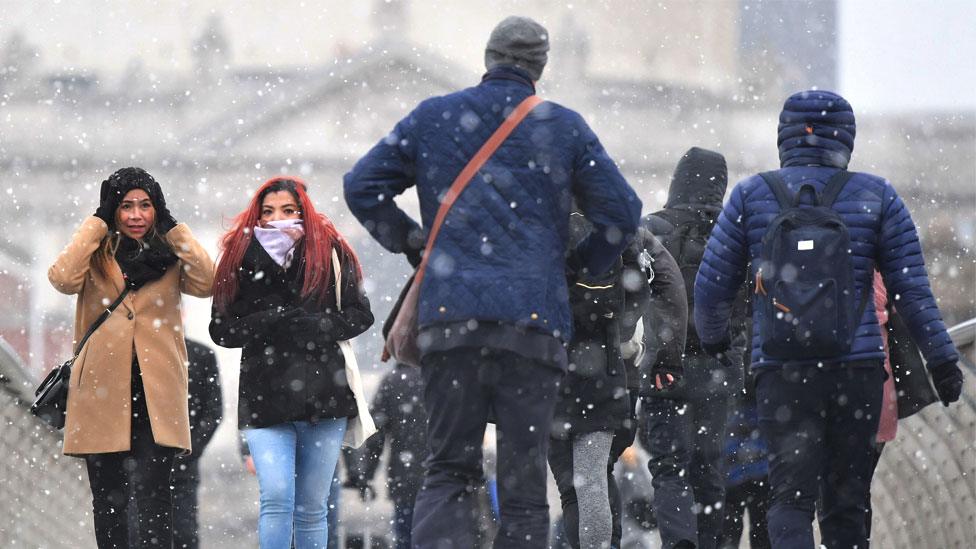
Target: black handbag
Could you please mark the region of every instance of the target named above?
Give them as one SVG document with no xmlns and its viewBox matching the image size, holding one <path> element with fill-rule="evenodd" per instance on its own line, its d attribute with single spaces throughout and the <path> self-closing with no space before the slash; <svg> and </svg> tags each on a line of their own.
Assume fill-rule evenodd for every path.
<svg viewBox="0 0 976 549">
<path fill-rule="evenodd" d="M 59 430 L 64 427 L 68 392 L 72 366 L 89 338 L 119 305 L 131 289 L 127 286 L 119 296 L 95 321 L 78 344 L 72 357 L 51 371 L 40 384 L 35 391 L 35 399 L 30 408 L 30 412 L 54 428 Z"/>
<path fill-rule="evenodd" d="M 889 357 L 895 382 L 898 406 L 898 418 L 903 419 L 916 413 L 928 405 L 940 401 L 931 383 L 928 372 L 918 347 L 911 339 L 910 332 L 904 321 L 896 311 L 889 309 L 889 320 L 886 326 L 888 335 Z"/>
</svg>

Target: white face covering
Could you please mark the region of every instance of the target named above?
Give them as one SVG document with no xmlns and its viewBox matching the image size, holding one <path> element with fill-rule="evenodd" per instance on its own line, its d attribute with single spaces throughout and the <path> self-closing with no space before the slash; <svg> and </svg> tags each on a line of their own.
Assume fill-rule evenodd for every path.
<svg viewBox="0 0 976 549">
<path fill-rule="evenodd" d="M 268 222 L 269 227 L 254 227 L 254 234 L 258 241 L 275 262 L 285 268 L 289 268 L 292 262 L 297 241 L 303 236 L 304 232 L 301 219 L 289 219 Z"/>
</svg>

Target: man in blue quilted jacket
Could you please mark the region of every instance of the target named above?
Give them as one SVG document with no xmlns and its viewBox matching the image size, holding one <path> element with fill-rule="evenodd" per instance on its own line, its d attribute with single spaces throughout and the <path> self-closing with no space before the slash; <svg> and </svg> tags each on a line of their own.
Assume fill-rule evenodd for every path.
<svg viewBox="0 0 976 549">
<path fill-rule="evenodd" d="M 817 498 L 821 498 L 820 528 L 823 542 L 828 548 L 868 547 L 864 516 L 871 473 L 871 450 L 878 425 L 882 394 L 884 350 L 874 307 L 863 307 L 848 354 L 831 358 L 778 361 L 764 352 L 760 332 L 759 307 L 753 307 L 754 328 L 751 361 L 755 377 L 760 432 L 769 444 L 771 499 L 768 516 L 769 535 L 775 548 L 814 548 L 812 526 Z M 958 356 L 946 330 L 930 288 L 916 228 L 903 201 L 886 179 L 865 173 L 853 173 L 832 205 L 849 230 L 857 300 L 870 300 L 874 268 L 880 271 L 891 293 L 899 296 L 898 306 L 927 361 L 937 391 L 945 406 L 959 399 L 963 376 L 956 363 Z M 729 312 L 737 290 L 746 279 L 748 265 L 750 280 L 756 278 L 763 235 L 781 209 L 770 186 L 757 174 L 740 182 L 733 190 L 711 235 L 695 285 L 695 324 L 705 350 L 722 359 L 729 346 Z M 828 180 L 848 166 L 854 144 L 855 122 L 851 105 L 837 94 L 812 89 L 787 98 L 779 121 L 778 140 L 781 167 L 776 173 L 794 195 L 802 185 L 812 185 L 817 193 L 822 193 Z"/>
<path fill-rule="evenodd" d="M 492 416 L 498 429 L 498 473 L 500 521 L 495 547 L 543 547 L 547 546 L 546 458 L 557 385 L 566 366 L 566 345 L 572 336 L 572 320 L 568 302 L 567 269 L 605 273 L 628 244 L 638 225 L 641 203 L 581 115 L 549 101 L 537 106 L 482 167 L 449 212 L 432 251 L 422 249 L 443 195 L 470 159 L 518 103 L 533 94 L 546 62 L 549 43 L 547 30 L 531 19 L 509 16 L 493 30 L 485 51 L 486 73 L 478 86 L 423 101 L 355 165 L 345 178 L 345 198 L 354 215 L 384 247 L 418 265 L 422 253 L 431 254 L 419 298 L 420 345 L 430 448 L 424 486 L 415 503 L 413 547 L 476 547 L 473 493 L 483 481 L 481 447 L 486 424 Z M 574 198 L 595 230 L 573 250 L 567 250 L 569 216 Z M 400 209 L 393 199 L 415 185 L 419 199 L 421 225 Z"/>
</svg>

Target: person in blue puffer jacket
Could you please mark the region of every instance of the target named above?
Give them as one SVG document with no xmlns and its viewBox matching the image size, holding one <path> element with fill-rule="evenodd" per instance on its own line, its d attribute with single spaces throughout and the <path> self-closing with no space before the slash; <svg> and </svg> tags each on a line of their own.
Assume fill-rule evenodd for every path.
<svg viewBox="0 0 976 549">
<path fill-rule="evenodd" d="M 763 351 L 757 306 L 754 310 L 751 363 L 755 376 L 760 432 L 769 445 L 771 498 L 767 524 L 774 548 L 813 548 L 812 522 L 819 491 L 821 498 L 820 530 L 826 547 L 866 547 L 865 503 L 870 481 L 872 449 L 881 410 L 884 350 L 874 307 L 864 307 L 847 354 L 827 359 L 777 361 Z M 831 206 L 849 229 L 856 295 L 870 304 L 874 268 L 878 269 L 891 293 L 899 296 L 899 308 L 927 362 L 938 394 L 946 406 L 959 399 L 963 375 L 956 364 L 958 354 L 946 330 L 930 288 L 916 229 L 906 206 L 890 183 L 878 176 L 854 172 Z M 745 281 L 748 264 L 750 279 L 756 277 L 764 233 L 781 210 L 771 189 L 758 174 L 745 179 L 734 188 L 710 238 L 695 285 L 695 324 L 704 349 L 722 360 L 729 346 L 729 313 L 738 287 Z M 828 180 L 840 170 L 847 170 L 854 144 L 855 120 L 852 108 L 844 98 L 827 91 L 812 90 L 794 94 L 786 100 L 779 122 L 778 139 L 781 168 L 776 173 L 794 195 L 803 183 L 811 185 L 821 194 Z"/>
<path fill-rule="evenodd" d="M 499 432 L 498 467 L 500 522 L 496 546 L 545 547 L 547 543 L 546 456 L 557 385 L 566 367 L 566 346 L 573 336 L 566 270 L 599 274 L 609 270 L 631 240 L 639 224 L 641 202 L 580 114 L 550 101 L 538 105 L 507 138 L 460 195 L 446 217 L 433 250 L 422 250 L 442 197 L 471 158 L 519 103 L 533 94 L 548 57 L 548 31 L 531 19 L 509 16 L 493 30 L 485 51 L 486 73 L 478 86 L 423 101 L 353 167 L 344 180 L 345 200 L 354 215 L 384 247 L 418 265 L 423 252 L 431 254 L 419 297 L 419 339 L 430 445 L 425 484 L 416 500 L 412 541 L 415 547 L 474 547 L 473 488 L 482 482 L 481 440 L 491 410 Z M 570 212 L 574 199 L 595 230 L 572 250 L 568 250 Z M 422 224 L 410 218 L 393 199 L 416 185 Z"/>
</svg>

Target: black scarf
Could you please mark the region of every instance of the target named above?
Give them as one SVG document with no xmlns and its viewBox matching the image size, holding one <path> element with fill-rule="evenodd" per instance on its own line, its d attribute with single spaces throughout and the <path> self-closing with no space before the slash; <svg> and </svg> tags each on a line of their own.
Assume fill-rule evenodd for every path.
<svg viewBox="0 0 976 549">
<path fill-rule="evenodd" d="M 146 284 L 162 277 L 166 270 L 176 262 L 178 258 L 166 244 L 160 238 L 151 238 L 141 242 L 122 235 L 115 257 L 126 279 L 127 285 L 133 290 L 137 290 Z"/>
</svg>

